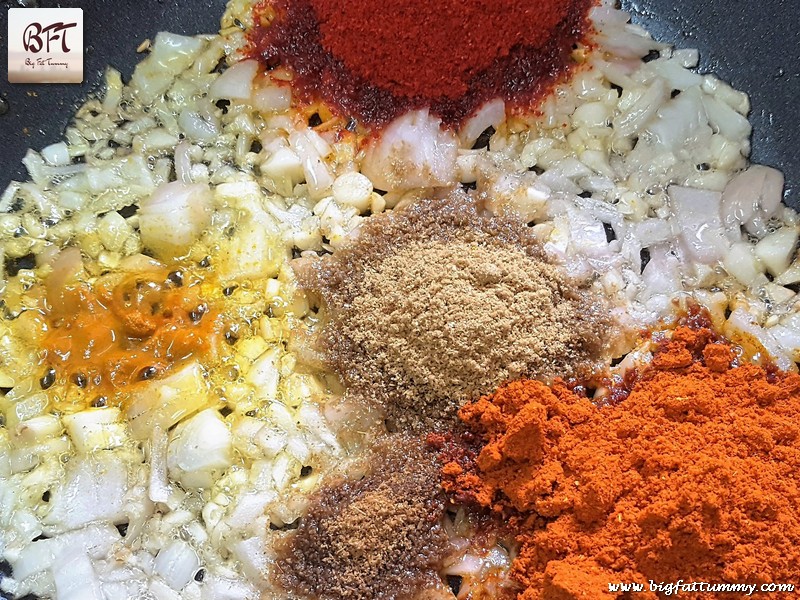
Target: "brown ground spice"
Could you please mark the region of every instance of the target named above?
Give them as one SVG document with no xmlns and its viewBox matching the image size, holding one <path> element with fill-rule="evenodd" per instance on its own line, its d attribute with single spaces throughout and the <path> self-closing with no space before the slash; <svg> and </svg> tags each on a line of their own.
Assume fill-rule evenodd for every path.
<svg viewBox="0 0 800 600">
<path fill-rule="evenodd" d="M 602 351 L 609 329 L 602 303 L 568 281 L 557 267 L 547 263 L 537 240 L 526 225 L 512 218 L 491 215 L 472 200 L 461 194 L 439 199 L 429 199 L 366 221 L 354 242 L 334 254 L 297 269 L 301 286 L 319 293 L 329 311 L 330 323 L 319 342 L 329 366 L 341 376 L 349 392 L 378 404 L 397 427 L 419 430 L 453 418 L 460 404 L 489 392 L 502 382 L 522 376 L 547 379 L 555 375 L 586 370 Z"/>
<path fill-rule="evenodd" d="M 418 441 L 399 436 L 392 436 L 373 451 L 371 470 L 363 479 L 356 481 L 338 481 L 323 487 L 315 496 L 299 527 L 279 543 L 276 570 L 279 585 L 302 596 L 323 600 L 388 600 L 408 598 L 437 582 L 436 571 L 447 550 L 447 537 L 440 524 L 444 509 L 444 499 L 439 483 L 439 465 L 435 455 Z"/>
</svg>

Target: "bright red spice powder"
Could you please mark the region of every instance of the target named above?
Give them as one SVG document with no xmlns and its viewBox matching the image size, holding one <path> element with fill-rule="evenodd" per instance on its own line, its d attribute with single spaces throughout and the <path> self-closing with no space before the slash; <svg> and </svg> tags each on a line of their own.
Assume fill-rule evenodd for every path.
<svg viewBox="0 0 800 600">
<path fill-rule="evenodd" d="M 459 124 L 487 100 L 500 97 L 514 106 L 529 105 L 573 65 L 571 55 L 574 45 L 582 40 L 588 28 L 587 14 L 594 0 L 440 0 L 434 4 L 425 0 L 267 0 L 256 7 L 256 25 L 250 33 L 251 55 L 260 57 L 268 66 L 285 65 L 297 75 L 295 87 L 310 100 L 321 99 L 347 116 L 354 116 L 367 125 L 383 124 L 410 108 L 428 106 L 448 124 Z"/>
</svg>

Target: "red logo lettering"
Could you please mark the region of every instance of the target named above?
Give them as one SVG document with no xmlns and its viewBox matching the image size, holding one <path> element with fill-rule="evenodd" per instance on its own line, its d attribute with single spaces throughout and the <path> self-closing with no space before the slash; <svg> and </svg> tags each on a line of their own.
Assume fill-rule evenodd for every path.
<svg viewBox="0 0 800 600">
<path fill-rule="evenodd" d="M 50 53 L 50 43 L 60 40 L 62 51 L 65 53 L 71 52 L 67 45 L 67 38 L 66 33 L 69 28 L 76 27 L 78 23 L 67 23 L 57 22 L 43 28 L 41 24 L 37 22 L 33 22 L 28 25 L 23 33 L 23 45 L 26 51 L 34 53 L 38 53 L 44 48 Z"/>
</svg>

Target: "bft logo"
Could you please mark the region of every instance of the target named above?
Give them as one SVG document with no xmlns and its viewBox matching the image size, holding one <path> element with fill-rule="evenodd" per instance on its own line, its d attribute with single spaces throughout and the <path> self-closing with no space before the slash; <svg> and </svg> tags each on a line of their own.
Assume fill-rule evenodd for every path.
<svg viewBox="0 0 800 600">
<path fill-rule="evenodd" d="M 50 52 L 50 46 L 51 42 L 61 40 L 61 49 L 63 53 L 68 53 L 71 51 L 67 44 L 66 31 L 71 28 L 77 27 L 77 23 L 64 23 L 58 22 L 45 27 L 37 22 L 33 22 L 25 30 L 23 34 L 23 45 L 26 51 L 34 53 L 38 53 L 46 46 L 46 52 Z"/>
<path fill-rule="evenodd" d="M 8 80 L 12 83 L 80 83 L 83 79 L 83 10 L 78 8 L 13 8 L 8 10 Z"/>
</svg>

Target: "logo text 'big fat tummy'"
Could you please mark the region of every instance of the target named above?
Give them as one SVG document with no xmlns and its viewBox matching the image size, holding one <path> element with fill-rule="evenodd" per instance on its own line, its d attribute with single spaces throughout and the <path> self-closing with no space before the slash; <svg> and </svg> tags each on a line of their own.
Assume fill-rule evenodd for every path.
<svg viewBox="0 0 800 600">
<path fill-rule="evenodd" d="M 8 12 L 8 82 L 13 83 L 81 83 L 83 79 L 83 11 L 79 8 L 11 8 Z"/>
</svg>

